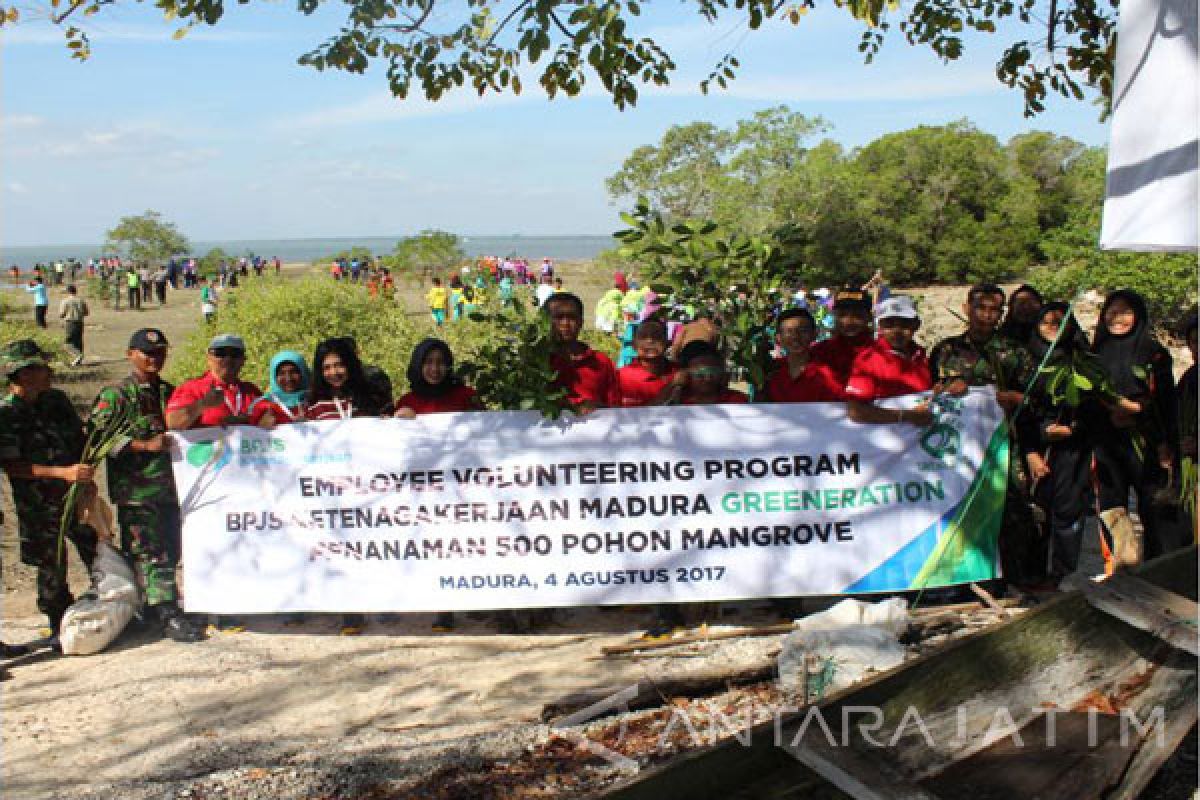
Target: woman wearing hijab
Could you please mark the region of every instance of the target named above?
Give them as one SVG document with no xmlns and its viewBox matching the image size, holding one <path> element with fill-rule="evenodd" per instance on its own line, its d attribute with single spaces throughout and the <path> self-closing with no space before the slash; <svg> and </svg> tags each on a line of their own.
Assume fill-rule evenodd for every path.
<svg viewBox="0 0 1200 800">
<path fill-rule="evenodd" d="M 453 370 L 453 356 L 448 344 L 442 340 L 430 337 L 421 341 L 413 351 L 406 373 L 411 390 L 396 401 L 395 417 L 411 419 L 421 414 L 472 411 L 479 409 L 475 391 L 463 383 Z"/>
<path fill-rule="evenodd" d="M 251 422 L 266 427 L 304 420 L 307 407 L 307 394 L 311 381 L 311 374 L 303 355 L 297 351 L 285 350 L 277 353 L 271 360 L 269 366 L 269 390 L 251 408 Z"/>
<path fill-rule="evenodd" d="M 1094 444 L 1100 517 L 1111 539 L 1107 570 L 1137 562 L 1141 555 L 1127 507 L 1129 490 L 1134 489 L 1144 533 L 1144 556 L 1150 558 L 1173 549 L 1175 542 L 1166 541 L 1168 535 L 1156 522 L 1153 505 L 1155 493 L 1166 483 L 1175 459 L 1178 411 L 1170 354 L 1152 335 L 1147 307 L 1142 297 L 1129 289 L 1110 293 L 1102 306 L 1092 350 L 1111 377 L 1116 394 L 1132 402 L 1096 415 Z"/>
<path fill-rule="evenodd" d="M 1024 284 L 1013 291 L 1008 300 L 1008 313 L 999 327 L 999 333 L 1008 337 L 1019 344 L 1025 344 L 1033 336 L 1039 313 L 1044 303 L 1043 297 L 1034 287 Z"/>
<path fill-rule="evenodd" d="M 1066 302 L 1054 302 L 1044 305 L 1035 317 L 1027 345 L 1036 362 L 1043 366 L 1030 392 L 1028 412 L 1033 418 L 1030 443 L 1025 454 L 1033 489 L 1034 500 L 1045 511 L 1052 543 L 1051 576 L 1056 582 L 1077 569 L 1082 540 L 1093 438 L 1085 420 L 1114 406 L 1135 412 L 1137 406 L 1117 394 L 1103 365 L 1090 353 L 1086 337 Z M 1086 390 L 1068 389 L 1069 381 L 1075 381 L 1077 375 L 1085 377 L 1093 388 Z"/>
</svg>

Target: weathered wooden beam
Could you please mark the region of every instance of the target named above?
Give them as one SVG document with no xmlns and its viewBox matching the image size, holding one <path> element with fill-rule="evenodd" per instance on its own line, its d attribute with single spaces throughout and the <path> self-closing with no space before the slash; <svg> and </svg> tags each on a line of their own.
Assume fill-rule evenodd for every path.
<svg viewBox="0 0 1200 800">
<path fill-rule="evenodd" d="M 1005 617 L 1011 616 L 1009 611 L 1005 608 L 988 592 L 977 584 L 973 582 L 969 585 L 972 592 L 978 596 L 989 608 Z"/>
<path fill-rule="evenodd" d="M 938 800 L 937 796 L 914 784 L 910 783 L 884 765 L 880 759 L 871 760 L 851 747 L 834 745 L 821 731 L 810 731 L 796 743 L 781 742 L 779 747 L 840 790 L 859 800 Z"/>
<path fill-rule="evenodd" d="M 792 622 L 770 625 L 739 628 L 735 630 L 689 634 L 668 639 L 656 640 L 637 640 L 629 643 L 602 647 L 602 652 L 608 656 L 623 655 L 631 653 L 669 648 L 689 644 L 731 639 L 762 637 L 788 633 L 795 629 Z"/>
<path fill-rule="evenodd" d="M 1131 575 L 1117 575 L 1103 582 L 1091 584 L 1084 588 L 1084 594 L 1089 605 L 1131 626 L 1154 635 L 1179 649 L 1194 655 L 1200 654 L 1200 637 L 1197 630 L 1198 603 Z"/>
<path fill-rule="evenodd" d="M 760 682 L 773 678 L 777 670 L 775 658 L 766 661 L 733 669 L 707 670 L 659 681 L 643 680 L 636 683 L 636 692 L 631 692 L 620 710 L 634 710 L 661 705 L 671 698 L 679 696 L 691 697 L 700 696 L 723 690 L 728 687 Z M 541 718 L 552 723 L 576 712 L 603 702 L 615 693 L 626 689 L 603 688 L 571 693 L 544 705 L 541 714 Z"/>
</svg>

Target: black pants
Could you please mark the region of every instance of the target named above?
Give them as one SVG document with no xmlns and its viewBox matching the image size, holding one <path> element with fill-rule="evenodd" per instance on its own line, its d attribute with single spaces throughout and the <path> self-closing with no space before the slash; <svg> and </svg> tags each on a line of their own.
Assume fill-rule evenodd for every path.
<svg viewBox="0 0 1200 800">
<path fill-rule="evenodd" d="M 155 288 L 156 298 L 159 305 L 165 305 L 167 285 L 165 281 L 161 282 L 155 282 Z"/>
<path fill-rule="evenodd" d="M 141 308 L 141 291 L 139 287 L 130 286 L 128 289 L 128 305 L 131 310 Z"/>
<path fill-rule="evenodd" d="M 48 305 L 34 305 L 35 321 L 36 325 L 42 328 L 47 328 L 47 323 L 46 321 Z"/>
<path fill-rule="evenodd" d="M 1055 566 L 1059 572 L 1072 572 L 1077 568 L 1082 544 L 1082 536 L 1089 492 L 1091 449 L 1082 437 L 1073 437 L 1056 443 L 1050 448 L 1049 463 L 1051 474 L 1040 481 L 1035 492 L 1035 500 L 1045 512 L 1049 533 L 1053 541 Z"/>
<path fill-rule="evenodd" d="M 83 355 L 83 343 L 84 323 L 81 321 L 67 321 L 65 324 L 65 341 L 68 346 L 76 351 L 79 355 Z"/>
<path fill-rule="evenodd" d="M 1188 516 L 1176 507 L 1166 509 L 1156 504 L 1156 492 L 1169 490 L 1165 488 L 1167 473 L 1157 460 L 1156 446 L 1152 441 L 1144 445 L 1144 452 L 1139 456 L 1129 432 L 1110 428 L 1097 437 L 1095 448 L 1098 505 L 1101 511 L 1128 507 L 1128 494 L 1132 488 L 1137 500 L 1138 515 L 1143 525 L 1144 558 L 1150 559 L 1181 546 L 1179 529 L 1183 523 L 1171 516 L 1184 519 Z"/>
</svg>

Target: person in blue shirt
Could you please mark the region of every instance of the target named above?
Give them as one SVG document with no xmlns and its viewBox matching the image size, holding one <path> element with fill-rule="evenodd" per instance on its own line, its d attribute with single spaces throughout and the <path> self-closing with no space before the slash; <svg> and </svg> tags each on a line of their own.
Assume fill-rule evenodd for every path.
<svg viewBox="0 0 1200 800">
<path fill-rule="evenodd" d="M 39 275 L 32 280 L 26 288 L 26 291 L 33 293 L 35 323 L 42 328 L 47 328 L 48 293 L 42 277 Z"/>
</svg>

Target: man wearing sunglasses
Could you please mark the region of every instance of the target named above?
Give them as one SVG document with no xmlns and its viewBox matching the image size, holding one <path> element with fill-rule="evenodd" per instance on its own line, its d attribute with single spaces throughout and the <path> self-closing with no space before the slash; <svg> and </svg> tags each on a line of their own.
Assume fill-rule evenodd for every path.
<svg viewBox="0 0 1200 800">
<path fill-rule="evenodd" d="M 201 377 L 186 381 L 176 388 L 166 406 L 166 427 L 174 430 L 242 424 L 247 424 L 251 407 L 262 393 L 255 384 L 241 380 L 239 376 L 245 360 L 245 344 L 241 337 L 230 334 L 220 334 L 211 339 L 207 353 L 207 372 Z"/>
</svg>

